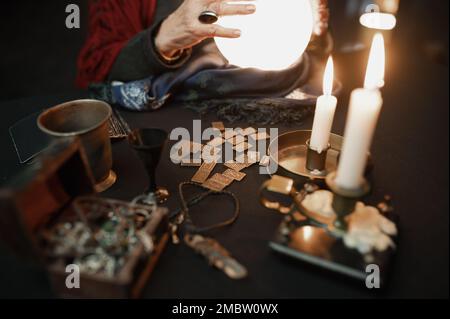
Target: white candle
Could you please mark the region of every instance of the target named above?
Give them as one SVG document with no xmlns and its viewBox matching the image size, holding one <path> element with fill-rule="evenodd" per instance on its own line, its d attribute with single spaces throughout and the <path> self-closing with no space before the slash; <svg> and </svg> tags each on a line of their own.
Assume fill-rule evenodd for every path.
<svg viewBox="0 0 450 319">
<path fill-rule="evenodd" d="M 337 98 L 332 95 L 332 91 L 334 78 L 334 68 L 331 56 L 328 60 L 324 75 L 323 86 L 324 95 L 320 96 L 317 100 L 310 143 L 310 148 L 320 153 L 328 147 L 331 130 L 335 113 L 337 102 Z"/>
<path fill-rule="evenodd" d="M 369 151 L 383 101 L 379 88 L 384 85 L 385 52 L 384 45 L 384 40 L 382 34 L 376 34 L 373 40 L 366 75 L 364 89 L 357 89 L 352 92 L 344 137 L 344 141 L 341 153 L 336 180 L 336 184 L 347 189 L 356 189 L 362 185 Z"/>
</svg>

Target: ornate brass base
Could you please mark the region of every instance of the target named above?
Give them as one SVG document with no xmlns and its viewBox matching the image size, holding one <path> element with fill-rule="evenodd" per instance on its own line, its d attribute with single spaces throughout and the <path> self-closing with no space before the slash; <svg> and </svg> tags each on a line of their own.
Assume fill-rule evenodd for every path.
<svg viewBox="0 0 450 319">
<path fill-rule="evenodd" d="M 328 175 L 326 179 L 327 185 L 334 194 L 332 205 L 333 209 L 336 213 L 337 217 L 334 223 L 336 229 L 345 231 L 347 228 L 347 222 L 345 221 L 345 217 L 351 214 L 354 210 L 356 204 L 359 199 L 369 193 L 370 189 L 369 183 L 365 179 L 362 185 L 358 188 L 354 189 L 347 189 L 343 188 L 336 184 L 335 180 L 336 176 L 336 171 Z"/>
<path fill-rule="evenodd" d="M 170 193 L 167 188 L 159 186 L 158 186 L 156 191 L 155 194 L 156 199 L 158 204 L 162 204 L 167 201 L 170 196 Z"/>
<path fill-rule="evenodd" d="M 116 182 L 117 178 L 117 176 L 113 170 L 110 170 L 109 175 L 102 181 L 94 186 L 96 192 L 99 193 L 103 192 L 108 189 Z"/>
</svg>

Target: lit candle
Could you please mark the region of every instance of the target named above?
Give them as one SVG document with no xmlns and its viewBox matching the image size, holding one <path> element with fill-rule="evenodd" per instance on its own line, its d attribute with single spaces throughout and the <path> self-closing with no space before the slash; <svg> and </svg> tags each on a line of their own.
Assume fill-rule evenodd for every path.
<svg viewBox="0 0 450 319">
<path fill-rule="evenodd" d="M 395 15 L 398 10 L 398 0 L 390 0 L 386 1 L 380 0 L 375 4 L 370 5 L 366 8 L 366 12 L 359 19 L 361 25 L 363 26 L 360 30 L 360 40 L 364 46 L 369 47 L 374 35 L 378 32 L 382 33 L 386 44 L 390 43 L 393 35 L 393 30 L 396 26 L 397 20 Z"/>
<path fill-rule="evenodd" d="M 367 28 L 371 29 L 382 30 L 391 30 L 395 28 L 397 21 L 396 22 L 396 17 L 392 14 L 376 12 L 370 12 L 372 13 L 367 13 L 363 14 L 360 18 L 360 23 Z"/>
<path fill-rule="evenodd" d="M 331 56 L 328 60 L 323 81 L 323 89 L 324 95 L 320 96 L 317 100 L 312 132 L 310 142 L 310 148 L 320 153 L 328 148 L 329 140 L 334 117 L 337 103 L 337 98 L 332 95 L 332 91 L 334 78 L 334 68 Z"/>
<path fill-rule="evenodd" d="M 378 33 L 373 40 L 366 75 L 364 88 L 354 90 L 351 95 L 349 111 L 344 137 L 344 141 L 339 163 L 336 180 L 336 184 L 342 188 L 351 189 L 358 189 L 362 184 L 369 151 L 383 101 L 379 90 L 384 84 L 385 53 L 384 40 L 382 35 Z"/>
</svg>

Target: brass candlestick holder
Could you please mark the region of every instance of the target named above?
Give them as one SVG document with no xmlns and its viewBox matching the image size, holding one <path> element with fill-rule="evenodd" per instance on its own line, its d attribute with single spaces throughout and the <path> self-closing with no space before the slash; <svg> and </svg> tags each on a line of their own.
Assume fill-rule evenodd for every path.
<svg viewBox="0 0 450 319">
<path fill-rule="evenodd" d="M 326 183 L 327 185 L 333 193 L 332 207 L 336 214 L 336 219 L 334 223 L 334 227 L 338 230 L 343 231 L 347 231 L 347 223 L 345 219 L 349 215 L 354 212 L 355 207 L 358 200 L 369 193 L 370 189 L 369 184 L 365 178 L 361 186 L 355 189 L 350 189 L 344 188 L 340 186 L 335 182 L 336 176 L 336 172 L 328 174 L 326 178 Z"/>
<path fill-rule="evenodd" d="M 311 149 L 309 145 L 311 134 L 311 130 L 299 130 L 285 133 L 280 135 L 270 143 L 268 150 L 268 154 L 273 162 L 278 165 L 277 174 L 296 179 L 300 176 L 315 180 L 324 180 L 329 172 L 335 171 L 337 168 L 338 160 L 343 141 L 343 137 L 335 134 L 330 135 L 329 147 L 320 153 Z"/>
<path fill-rule="evenodd" d="M 321 151 L 320 153 L 316 150 L 312 149 L 310 144 L 310 140 L 309 139 L 306 143 L 307 148 L 306 159 L 306 167 L 309 171 L 316 172 L 319 174 L 323 173 L 326 169 L 326 162 L 329 148 L 330 150 L 331 148 L 331 144 L 328 144 L 327 148 Z"/>
<path fill-rule="evenodd" d="M 272 162 L 277 164 L 277 168 L 276 173 L 272 172 L 270 176 L 275 174 L 288 177 L 298 182 L 299 176 L 319 182 L 324 181 L 329 173 L 336 171 L 338 166 L 340 154 L 343 143 L 343 137 L 339 135 L 331 133 L 328 148 L 320 153 L 314 150 L 309 147 L 309 142 L 312 132 L 309 130 L 298 130 L 284 133 L 272 140 L 268 148 L 268 154 Z M 365 172 L 365 176 L 369 176 L 372 170 L 373 165 L 370 153 L 367 153 L 368 159 Z"/>
</svg>

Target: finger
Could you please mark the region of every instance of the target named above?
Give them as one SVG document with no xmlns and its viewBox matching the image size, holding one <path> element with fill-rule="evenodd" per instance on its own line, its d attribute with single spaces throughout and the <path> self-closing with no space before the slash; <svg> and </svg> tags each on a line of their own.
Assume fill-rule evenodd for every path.
<svg viewBox="0 0 450 319">
<path fill-rule="evenodd" d="M 216 12 L 219 16 L 238 15 L 246 15 L 254 13 L 256 10 L 256 6 L 252 4 L 231 4 L 223 2 L 219 1 L 221 2 L 216 2 L 212 3 L 209 7 L 209 10 Z"/>
<path fill-rule="evenodd" d="M 209 4 L 216 2 L 224 2 L 228 3 L 233 2 L 242 2 L 240 3 L 244 2 L 246 3 L 249 2 L 253 2 L 256 0 L 206 0 L 206 3 Z"/>
<path fill-rule="evenodd" d="M 241 33 L 242 32 L 238 29 L 225 28 L 219 25 L 212 24 L 210 25 L 202 25 L 200 28 L 200 32 L 202 36 L 210 38 L 215 37 L 232 38 L 236 38 L 240 37 Z"/>
</svg>

